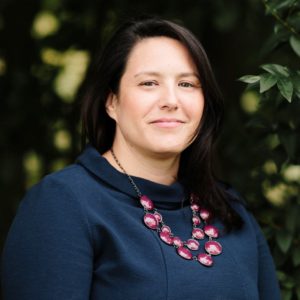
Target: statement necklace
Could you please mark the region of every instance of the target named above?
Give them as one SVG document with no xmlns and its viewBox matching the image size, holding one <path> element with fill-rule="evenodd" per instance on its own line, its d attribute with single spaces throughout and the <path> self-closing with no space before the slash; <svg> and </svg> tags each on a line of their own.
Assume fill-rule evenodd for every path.
<svg viewBox="0 0 300 300">
<path fill-rule="evenodd" d="M 209 211 L 195 203 L 195 195 L 191 194 L 190 201 L 190 208 L 192 212 L 192 227 L 191 238 L 185 241 L 183 241 L 172 233 L 171 228 L 164 223 L 162 215 L 157 210 L 154 206 L 153 201 L 146 196 L 142 194 L 130 175 L 124 169 L 111 149 L 112 155 L 116 163 L 128 178 L 130 182 L 137 194 L 144 211 L 143 223 L 151 230 L 156 230 L 161 240 L 168 245 L 173 246 L 176 250 L 178 255 L 184 259 L 197 261 L 201 264 L 208 267 L 213 265 L 213 256 L 221 254 L 222 250 L 221 244 L 213 239 L 219 237 L 219 231 L 215 226 L 207 224 L 208 219 L 212 217 Z M 208 239 L 205 243 L 204 248 L 207 253 L 200 253 L 196 255 L 192 254 L 191 250 L 194 251 L 198 250 L 200 245 L 199 240 L 203 240 L 207 235 Z"/>
</svg>

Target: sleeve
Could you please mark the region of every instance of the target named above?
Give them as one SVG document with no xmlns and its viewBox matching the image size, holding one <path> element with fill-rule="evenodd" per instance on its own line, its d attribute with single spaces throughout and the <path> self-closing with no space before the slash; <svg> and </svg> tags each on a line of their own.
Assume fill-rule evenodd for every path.
<svg viewBox="0 0 300 300">
<path fill-rule="evenodd" d="M 251 220 L 255 230 L 256 234 L 258 249 L 258 285 L 260 300 L 270 300 L 268 299 L 276 300 L 281 300 L 279 285 L 276 275 L 275 265 L 266 240 L 257 222 L 251 214 Z"/>
<path fill-rule="evenodd" d="M 45 179 L 39 184 L 30 190 L 22 201 L 7 238 L 2 257 L 2 284 L 4 300 L 67 300 L 89 300 L 93 268 L 93 252 L 91 231 L 81 202 L 75 196 L 72 190 L 56 179 L 50 178 Z"/>
</svg>

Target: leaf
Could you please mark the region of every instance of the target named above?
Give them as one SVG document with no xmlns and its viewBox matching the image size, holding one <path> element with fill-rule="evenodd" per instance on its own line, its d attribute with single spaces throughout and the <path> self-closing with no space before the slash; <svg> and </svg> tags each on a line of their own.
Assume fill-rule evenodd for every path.
<svg viewBox="0 0 300 300">
<path fill-rule="evenodd" d="M 292 81 L 294 89 L 294 92 L 296 97 L 300 98 L 300 75 L 296 73 L 294 74 L 296 75 L 292 76 Z"/>
<path fill-rule="evenodd" d="M 289 72 L 288 68 L 281 65 L 275 64 L 266 64 L 259 67 L 270 73 L 274 75 L 281 75 L 285 77 L 288 77 L 290 75 Z"/>
<path fill-rule="evenodd" d="M 291 245 L 293 238 L 293 236 L 291 234 L 281 231 L 276 235 L 276 241 L 280 249 L 283 253 L 287 253 Z"/>
<path fill-rule="evenodd" d="M 266 5 L 266 14 L 270 14 L 276 12 L 282 8 L 281 2 L 283 2 L 284 3 L 283 8 L 284 9 L 286 9 L 286 6 L 289 4 L 285 2 L 292 2 L 296 0 L 291 0 L 281 1 L 283 0 L 279 1 L 274 0 L 272 1 L 268 1 L 268 5 Z"/>
<path fill-rule="evenodd" d="M 282 43 L 286 42 L 289 38 L 290 36 L 290 32 L 287 30 L 280 30 L 280 32 L 271 35 L 264 44 L 261 50 L 260 54 L 261 56 L 265 56 L 269 53 L 273 51 L 275 49 Z"/>
<path fill-rule="evenodd" d="M 296 37 L 297 36 L 292 35 L 289 40 L 290 42 L 291 47 L 298 56 L 300 56 L 300 38 Z"/>
<path fill-rule="evenodd" d="M 292 80 L 295 91 L 299 91 L 300 93 L 300 75 L 298 74 L 294 76 L 293 75 Z"/>
<path fill-rule="evenodd" d="M 277 83 L 277 78 L 276 76 L 269 73 L 265 73 L 260 75 L 260 93 L 262 93 L 268 90 L 272 87 Z"/>
<path fill-rule="evenodd" d="M 246 75 L 241 77 L 237 80 L 247 83 L 254 83 L 260 80 L 260 76 L 252 75 Z"/>
<path fill-rule="evenodd" d="M 278 4 L 273 5 L 273 10 L 287 9 L 291 7 L 295 2 L 295 0 L 284 0 L 286 1 L 282 1 Z"/>
<path fill-rule="evenodd" d="M 282 77 L 277 81 L 277 86 L 282 96 L 289 102 L 293 101 L 292 100 L 293 90 L 293 83 L 289 79 Z"/>
</svg>

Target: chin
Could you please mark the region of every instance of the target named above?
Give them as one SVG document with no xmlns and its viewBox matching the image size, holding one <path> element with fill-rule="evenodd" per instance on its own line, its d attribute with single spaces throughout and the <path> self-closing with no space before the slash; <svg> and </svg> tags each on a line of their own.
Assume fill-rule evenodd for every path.
<svg viewBox="0 0 300 300">
<path fill-rule="evenodd" d="M 180 154 L 191 144 L 190 139 L 189 137 L 177 135 L 178 136 L 166 137 L 152 137 L 152 139 L 148 138 L 147 139 L 145 145 L 147 145 L 149 150 L 151 149 L 154 152 L 164 154 L 169 154 L 176 155 Z"/>
<path fill-rule="evenodd" d="M 156 155 L 169 156 L 175 156 L 179 155 L 184 151 L 185 147 L 178 147 L 178 145 L 173 147 L 170 147 L 170 145 L 162 146 L 164 145 L 159 145 L 153 149 L 152 150 Z"/>
</svg>

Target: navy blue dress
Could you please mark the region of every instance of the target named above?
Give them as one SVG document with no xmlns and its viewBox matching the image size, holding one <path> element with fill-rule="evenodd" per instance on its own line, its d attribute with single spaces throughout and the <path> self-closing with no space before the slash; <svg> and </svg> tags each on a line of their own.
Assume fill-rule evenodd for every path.
<svg viewBox="0 0 300 300">
<path fill-rule="evenodd" d="M 75 164 L 48 176 L 30 190 L 22 201 L 8 235 L 2 258 L 2 283 L 4 300 L 114 300 L 123 299 L 163 300 L 172 299 L 203 300 L 208 299 L 221 300 L 274 300 L 281 299 L 273 262 L 266 242 L 256 222 L 240 201 L 233 201 L 232 205 L 242 217 L 245 223 L 242 229 L 221 236 L 218 240 L 223 245 L 223 253 L 215 257 L 213 267 L 204 267 L 199 262 L 180 258 L 174 248 L 162 242 L 155 231 L 146 228 L 142 221 L 144 213 L 135 193 L 126 176 L 115 169 L 93 148 L 89 146 L 79 158 Z M 191 236 L 191 212 L 183 187 L 177 182 L 169 186 L 158 184 L 141 178 L 133 177 L 141 191 L 153 200 L 158 211 L 163 215 L 165 222 L 172 228 L 172 232 L 184 240 Z M 222 228 L 222 224 L 216 222 L 217 227 Z M 202 249 L 205 242 L 200 241 Z"/>
</svg>

